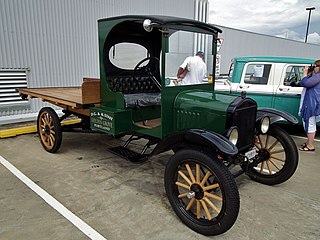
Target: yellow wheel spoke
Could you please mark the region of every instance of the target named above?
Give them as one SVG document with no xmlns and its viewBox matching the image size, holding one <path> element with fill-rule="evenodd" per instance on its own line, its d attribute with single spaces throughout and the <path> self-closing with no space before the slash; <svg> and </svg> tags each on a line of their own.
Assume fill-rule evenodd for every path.
<svg viewBox="0 0 320 240">
<path fill-rule="evenodd" d="M 222 201 L 222 198 L 216 195 L 206 192 L 203 194 L 207 197 L 209 197 L 219 201 Z"/>
<path fill-rule="evenodd" d="M 53 146 L 53 141 L 51 137 L 51 136 L 48 137 L 49 141 L 49 145 L 52 146 Z"/>
<path fill-rule="evenodd" d="M 52 135 L 56 134 L 54 133 L 56 132 L 50 129 L 50 134 Z"/>
<path fill-rule="evenodd" d="M 183 198 L 187 197 L 188 192 L 178 195 L 179 200 L 181 198 Z"/>
<path fill-rule="evenodd" d="M 205 191 L 211 190 L 219 187 L 219 184 L 217 183 L 207 186 L 206 186 L 202 189 Z"/>
<path fill-rule="evenodd" d="M 258 135 L 258 137 L 261 148 L 264 148 L 262 142 L 260 135 Z"/>
<path fill-rule="evenodd" d="M 197 202 L 197 219 L 200 219 L 201 215 L 201 206 L 199 201 L 195 201 Z"/>
<path fill-rule="evenodd" d="M 195 198 L 192 198 L 186 208 L 187 211 L 190 210 L 190 209 L 192 206 L 195 200 Z"/>
<path fill-rule="evenodd" d="M 271 156 L 269 157 L 279 161 L 284 162 L 285 162 L 285 159 L 280 158 L 273 156 Z"/>
<path fill-rule="evenodd" d="M 178 174 L 190 185 L 192 185 L 192 183 L 188 177 L 181 171 L 179 169 Z"/>
<path fill-rule="evenodd" d="M 268 148 L 268 152 L 269 151 L 275 147 L 279 141 L 277 140 Z"/>
<path fill-rule="evenodd" d="M 196 164 L 196 182 L 199 183 L 200 183 L 200 165 L 198 164 Z"/>
<path fill-rule="evenodd" d="M 265 148 L 267 148 L 269 139 L 269 135 L 267 135 L 265 144 Z"/>
<path fill-rule="evenodd" d="M 266 161 L 266 162 L 270 175 L 272 175 L 272 171 L 270 166 L 269 161 Z"/>
<path fill-rule="evenodd" d="M 200 201 L 205 212 L 207 216 L 208 220 L 211 220 L 212 218 L 210 213 L 205 202 L 206 201 L 201 200 Z"/>
<path fill-rule="evenodd" d="M 179 186 L 188 190 L 190 190 L 190 187 L 182 183 L 178 182 L 174 183 L 178 186 Z"/>
<path fill-rule="evenodd" d="M 270 158 L 269 161 L 279 172 L 280 170 L 280 169 Z"/>
<path fill-rule="evenodd" d="M 264 160 L 261 164 L 260 171 L 260 173 L 262 173 L 264 168 L 265 162 Z"/>
<path fill-rule="evenodd" d="M 211 172 L 208 171 L 201 182 L 200 185 L 203 187 L 206 182 L 207 182 L 208 178 L 212 175 Z"/>
<path fill-rule="evenodd" d="M 284 149 L 280 149 L 282 150 L 278 150 L 276 151 L 270 152 L 270 154 L 274 154 L 281 153 L 285 151 Z"/>
<path fill-rule="evenodd" d="M 185 166 L 192 181 L 193 184 L 195 182 L 195 178 L 189 165 L 190 164 L 185 164 Z"/>
<path fill-rule="evenodd" d="M 55 142 L 55 136 L 51 134 L 50 135 L 50 136 L 53 142 L 54 140 Z"/>
<path fill-rule="evenodd" d="M 220 211 L 208 198 L 204 197 L 203 199 L 207 202 L 212 209 L 219 214 L 220 212 Z"/>
</svg>

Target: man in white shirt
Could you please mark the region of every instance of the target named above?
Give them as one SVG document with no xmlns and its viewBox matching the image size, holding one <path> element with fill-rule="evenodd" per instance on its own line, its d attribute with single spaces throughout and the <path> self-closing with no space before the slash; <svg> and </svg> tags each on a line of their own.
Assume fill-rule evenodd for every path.
<svg viewBox="0 0 320 240">
<path fill-rule="evenodd" d="M 181 85 L 186 85 L 197 84 L 201 83 L 204 78 L 207 71 L 206 65 L 204 62 L 205 53 L 201 51 L 198 51 L 195 56 L 191 56 L 186 58 L 180 67 L 179 67 L 177 76 L 178 80 L 176 81 L 181 82 Z"/>
</svg>

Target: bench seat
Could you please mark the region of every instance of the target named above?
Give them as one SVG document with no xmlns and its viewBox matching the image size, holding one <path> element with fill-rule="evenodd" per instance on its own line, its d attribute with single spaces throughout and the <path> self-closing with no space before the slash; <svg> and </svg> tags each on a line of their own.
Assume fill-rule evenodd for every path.
<svg viewBox="0 0 320 240">
<path fill-rule="evenodd" d="M 130 108 L 131 107 L 145 107 L 150 106 L 161 105 L 161 93 L 159 92 L 155 92 L 157 93 L 142 93 L 128 94 L 124 94 L 124 96 L 126 107 Z"/>
</svg>

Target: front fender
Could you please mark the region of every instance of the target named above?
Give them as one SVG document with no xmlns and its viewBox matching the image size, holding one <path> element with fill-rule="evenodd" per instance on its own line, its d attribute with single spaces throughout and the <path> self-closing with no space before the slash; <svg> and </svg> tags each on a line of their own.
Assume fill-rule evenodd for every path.
<svg viewBox="0 0 320 240">
<path fill-rule="evenodd" d="M 271 124 L 279 121 L 286 121 L 293 124 L 297 124 L 298 122 L 297 118 L 290 114 L 286 112 L 280 111 L 276 109 L 268 108 L 258 108 L 257 112 L 256 121 L 260 120 L 262 117 L 266 115 L 270 117 L 270 122 Z"/>
<path fill-rule="evenodd" d="M 221 153 L 225 155 L 233 156 L 237 154 L 238 150 L 236 146 L 230 142 L 227 138 L 217 133 L 212 132 L 199 129 L 188 129 L 190 130 L 179 131 L 167 136 L 161 141 L 158 144 L 154 149 L 151 154 L 151 156 L 166 151 L 173 149 L 174 147 L 185 143 L 196 146 L 208 148 L 217 150 Z"/>
</svg>

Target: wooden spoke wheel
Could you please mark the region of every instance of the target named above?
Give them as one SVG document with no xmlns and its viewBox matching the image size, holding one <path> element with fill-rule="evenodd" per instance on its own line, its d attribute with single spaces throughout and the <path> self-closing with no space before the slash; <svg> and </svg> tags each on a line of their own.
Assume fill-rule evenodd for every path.
<svg viewBox="0 0 320 240">
<path fill-rule="evenodd" d="M 166 167 L 165 174 L 165 187 L 168 198 L 172 207 L 182 222 L 195 231 L 205 235 L 216 235 L 225 232 L 232 227 L 237 218 L 239 210 L 239 195 L 237 186 L 232 175 L 222 162 L 202 152 L 194 150 L 180 150 L 170 158 Z"/>
<path fill-rule="evenodd" d="M 266 134 L 262 134 L 258 135 L 256 141 L 255 146 L 258 154 L 258 158 L 253 164 L 249 165 L 248 173 L 251 178 L 259 182 L 270 185 L 278 184 L 283 182 L 289 179 L 294 173 L 298 165 L 298 152 L 295 144 L 292 138 L 282 129 L 276 126 L 270 126 L 269 130 Z"/>
<path fill-rule="evenodd" d="M 47 107 L 41 109 L 38 115 L 37 122 L 37 131 L 42 145 L 46 151 L 53 153 L 57 151 L 60 147 L 62 140 L 62 131 L 60 121 L 58 116 L 55 111 L 51 108 Z"/>
</svg>

